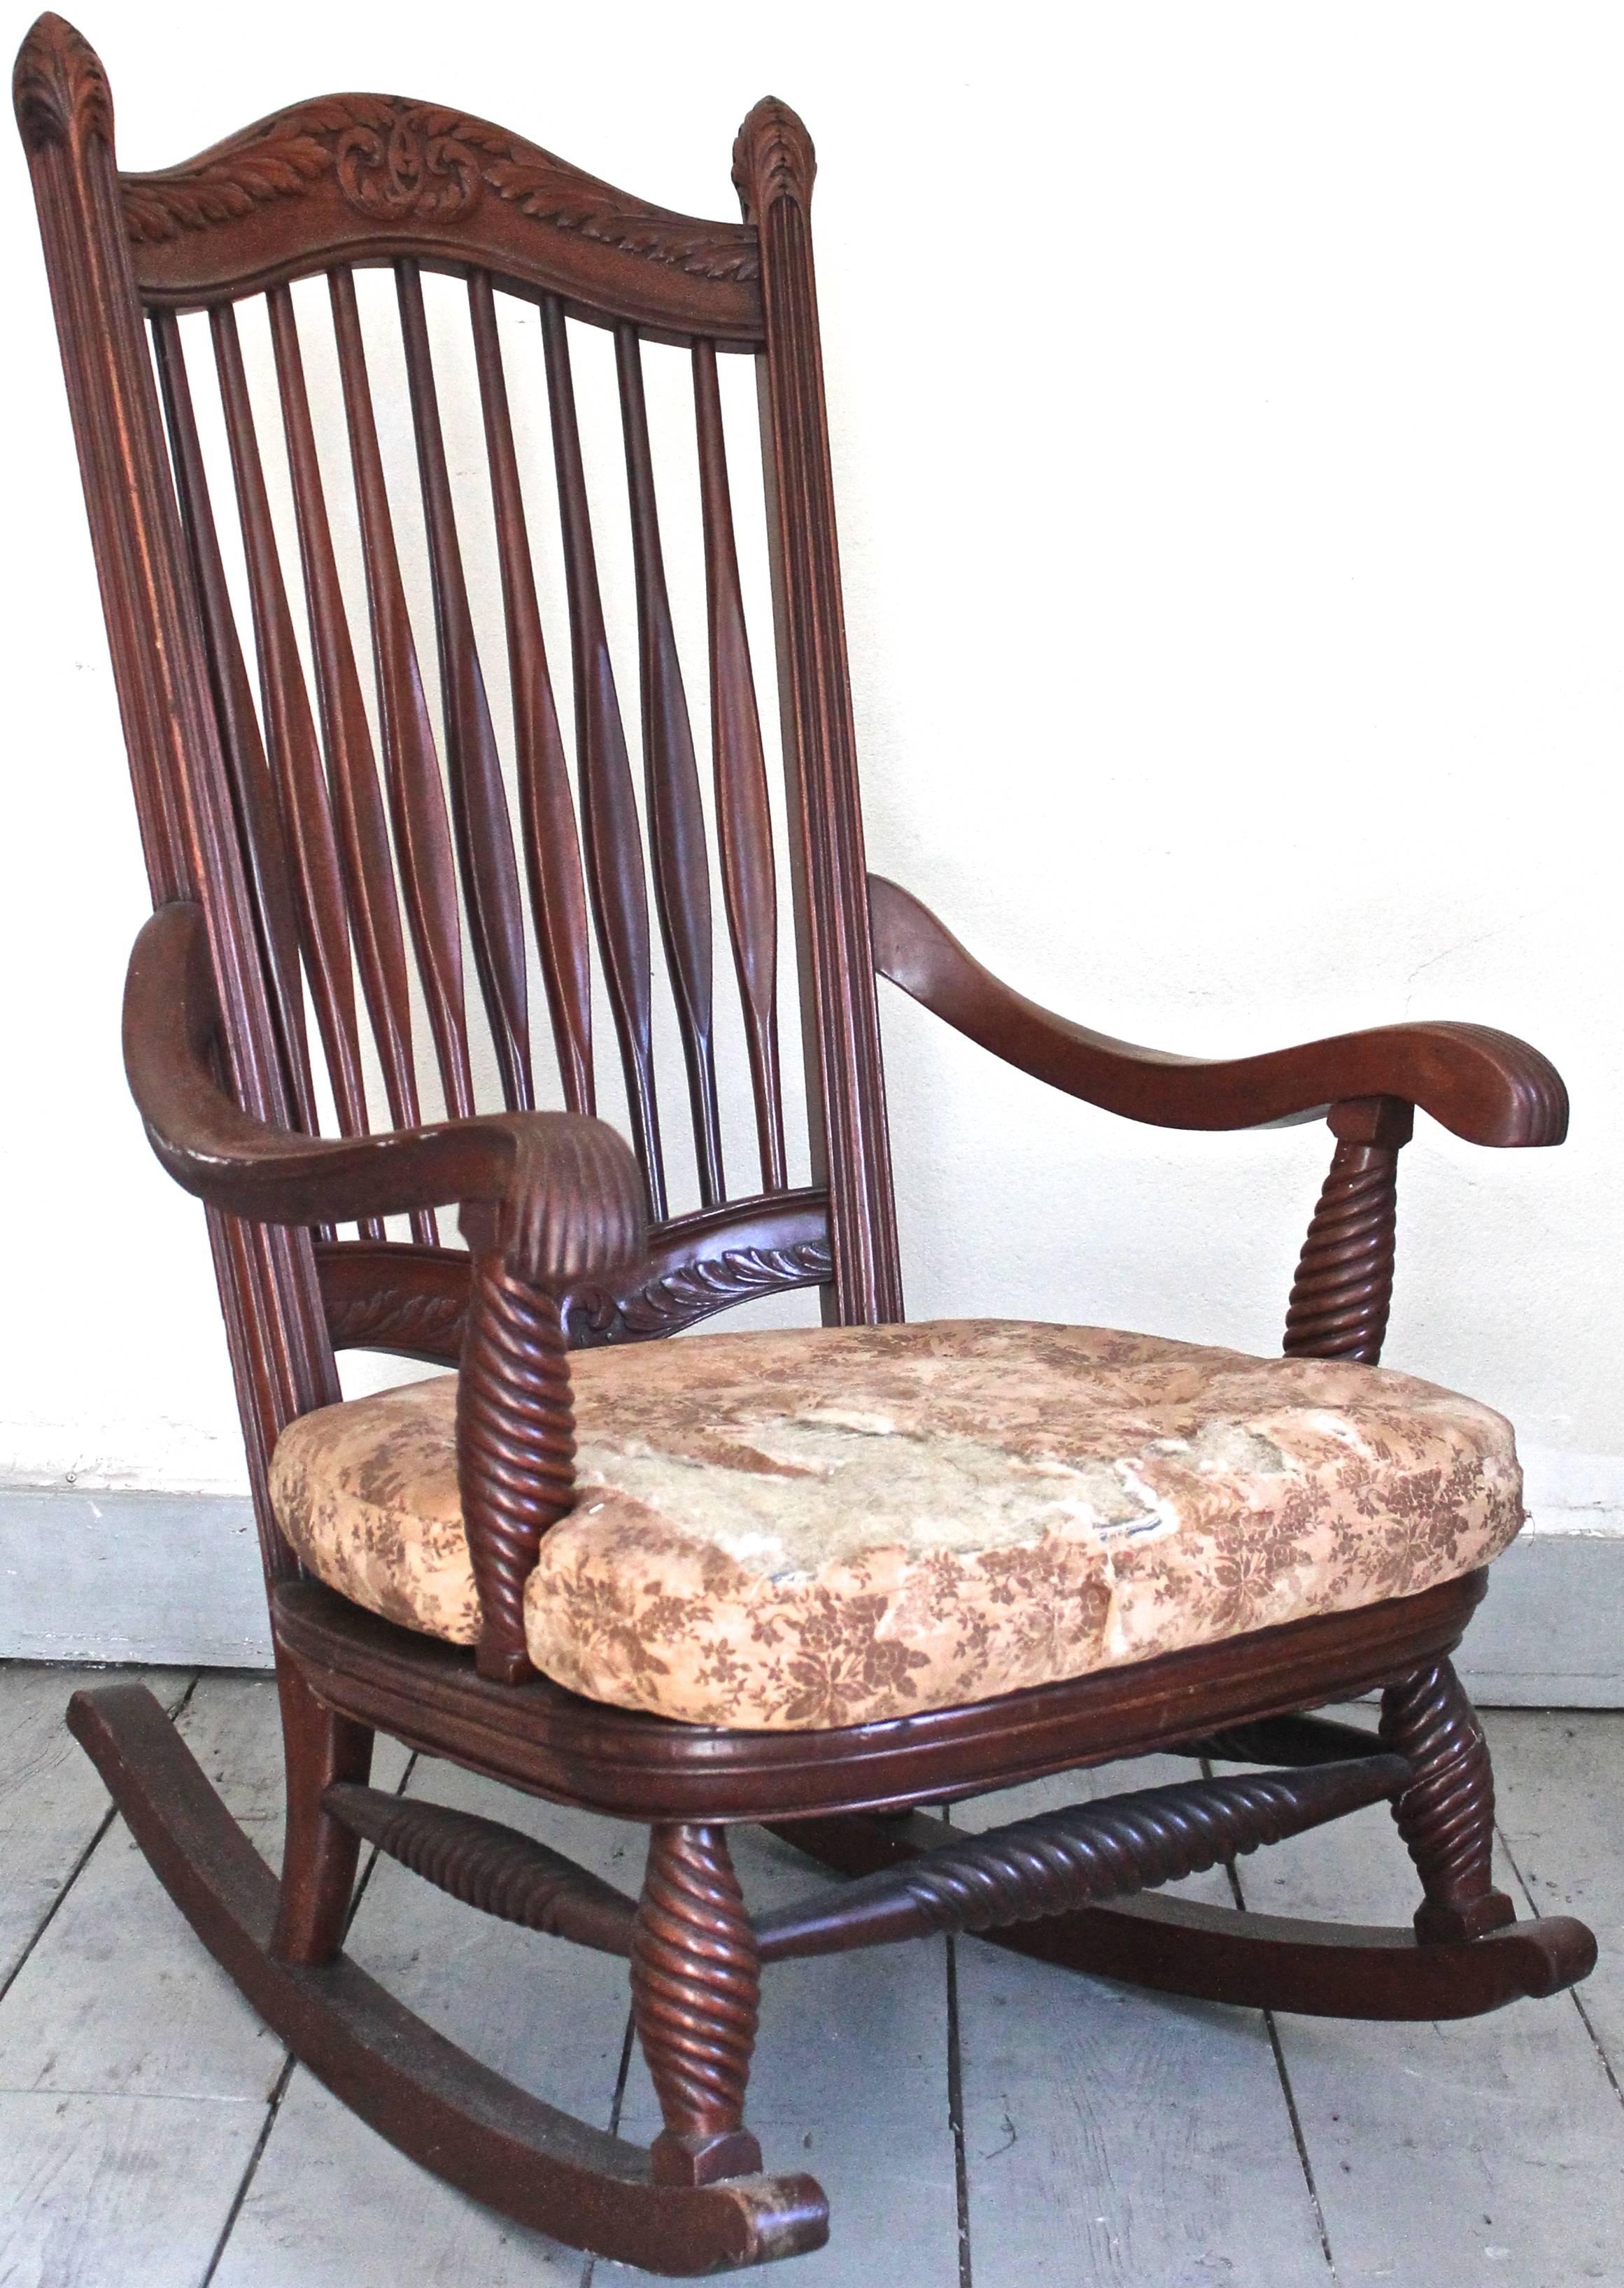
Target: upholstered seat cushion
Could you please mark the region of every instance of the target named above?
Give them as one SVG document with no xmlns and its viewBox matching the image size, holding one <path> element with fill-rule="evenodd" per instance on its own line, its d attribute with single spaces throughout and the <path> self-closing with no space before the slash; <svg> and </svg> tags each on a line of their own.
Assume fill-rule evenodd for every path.
<svg viewBox="0 0 1624 2288">
<path fill-rule="evenodd" d="M 1520 1480 L 1509 1425 L 1490 1409 L 1405 1375 L 1357 1364 L 1252 1357 L 1112 1331 L 993 1321 L 691 1338 L 575 1355 L 578 1501 L 546 1537 L 525 1595 L 530 1657 L 545 1674 L 590 1697 L 694 1721 L 770 1728 L 829 1728 L 965 1702 L 1422 1589 L 1481 1565 L 1509 1543 L 1521 1523 Z M 460 1517 L 454 1450 L 456 1377 L 446 1376 L 315 1412 L 291 1425 L 275 1449 L 270 1490 L 283 1530 L 319 1577 L 376 1613 L 464 1644 L 477 1636 L 477 1602 Z"/>
</svg>

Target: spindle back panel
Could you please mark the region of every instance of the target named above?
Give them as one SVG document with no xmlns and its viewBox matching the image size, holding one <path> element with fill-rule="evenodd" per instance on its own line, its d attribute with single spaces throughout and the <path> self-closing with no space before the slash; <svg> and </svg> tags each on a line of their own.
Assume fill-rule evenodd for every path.
<svg viewBox="0 0 1624 2288">
<path fill-rule="evenodd" d="M 794 1005 L 791 822 L 752 662 L 773 643 L 748 601 L 740 554 L 766 562 L 754 404 L 740 395 L 766 346 L 757 231 L 649 208 L 481 121 L 398 99 L 349 96 L 296 107 L 177 170 L 120 179 L 126 236 L 147 322 L 180 514 L 289 1101 L 300 1124 L 353 1134 L 488 1108 L 558 1105 L 616 1119 L 635 1144 L 657 1233 L 655 1278 L 639 1296 L 578 1298 L 570 1323 L 578 1340 L 660 1332 L 744 1297 L 831 1277 L 819 1137 L 808 1138 L 800 1072 L 784 1077 L 779 1005 Z M 403 1233 L 317 1234 L 334 1337 L 443 1357 L 455 1350 L 458 1274 L 429 1257 L 449 1236 L 425 1213 L 409 1233 L 423 1261 L 402 1262 Z M 392 1307 L 372 1276 L 386 1245 L 395 1261 Z M 734 495 L 757 509 L 741 552 Z"/>
</svg>

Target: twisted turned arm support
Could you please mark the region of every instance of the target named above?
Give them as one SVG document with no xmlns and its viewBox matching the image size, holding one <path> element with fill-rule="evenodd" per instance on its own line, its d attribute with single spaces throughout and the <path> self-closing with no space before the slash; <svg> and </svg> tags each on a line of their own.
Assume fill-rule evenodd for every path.
<svg viewBox="0 0 1624 2288">
<path fill-rule="evenodd" d="M 1284 1352 L 1290 1356 L 1349 1359 L 1373 1364 L 1379 1362 L 1389 1312 L 1395 1262 L 1397 1154 L 1413 1132 L 1413 1107 L 1392 1097 L 1350 1100 L 1332 1107 L 1327 1121 L 1337 1141 L 1301 1256 L 1287 1308 Z"/>
<path fill-rule="evenodd" d="M 943 1020 L 1017 1068 L 1104 1109 L 1158 1125 L 1208 1131 L 1295 1123 L 1326 1112 L 1336 1145 L 1301 1256 L 1288 1307 L 1284 1348 L 1288 1355 L 1379 1362 L 1393 1288 L 1397 1156 L 1410 1136 L 1417 1106 L 1468 1141 L 1501 1148 L 1556 1145 L 1566 1133 L 1567 1103 L 1562 1079 L 1542 1054 L 1516 1038 L 1480 1026 L 1431 1022 L 1379 1029 L 1246 1059 L 1206 1062 L 1147 1050 L 1088 1031 L 1021 997 L 983 968 L 923 906 L 893 884 L 869 877 L 875 962 L 880 972 Z M 1511 1919 L 1511 1903 L 1492 1887 L 1493 1796 L 1488 1754 L 1481 1729 L 1448 1661 L 1389 1685 L 1383 1698 L 1382 1739 L 1407 1759 L 1413 1776 L 1394 1809 L 1423 1884 L 1417 1930 L 1429 1942 L 1477 1937 Z"/>
<path fill-rule="evenodd" d="M 1020 997 L 984 970 L 919 902 L 888 881 L 869 878 L 877 967 L 943 1019 L 1011 1063 L 1103 1108 L 1158 1125 L 1214 1130 L 1294 1123 L 1325 1111 L 1336 1145 L 1301 1256 L 1288 1307 L 1284 1348 L 1288 1355 L 1379 1362 L 1388 1319 L 1394 1267 L 1397 1162 L 1420 1107 L 1467 1141 L 1505 1148 L 1559 1144 L 1566 1132 L 1567 1100 L 1560 1076 L 1542 1054 L 1511 1037 L 1474 1025 L 1425 1022 L 1366 1031 L 1248 1059 L 1208 1063 L 1145 1050 L 1087 1031 Z M 1492 1885 L 1493 1793 L 1488 1751 L 1478 1722 L 1448 1661 L 1390 1683 L 1383 1694 L 1382 1741 L 1406 1759 L 1413 1776 L 1393 1807 L 1425 1894 L 1415 1920 L 1421 1939 L 1438 1943 L 1479 1937 L 1512 1919 L 1512 1903 Z"/>
<path fill-rule="evenodd" d="M 158 909 L 138 936 L 126 980 L 123 1034 L 127 1076 L 155 1153 L 181 1187 L 220 1210 L 248 1219 L 296 1225 L 332 1223 L 457 1203 L 474 1260 L 458 1405 L 458 1449 L 465 1525 L 482 1605 L 481 1672 L 509 1680 L 525 1673 L 521 1596 L 543 1531 L 570 1506 L 574 1433 L 557 1295 L 575 1282 L 615 1273 L 647 1252 L 647 1199 L 634 1157 L 614 1131 L 596 1120 L 560 1113 L 507 1113 L 354 1139 L 322 1139 L 271 1128 L 242 1110 L 219 1084 L 216 1050 L 219 1021 L 200 908 L 180 902 Z"/>
</svg>

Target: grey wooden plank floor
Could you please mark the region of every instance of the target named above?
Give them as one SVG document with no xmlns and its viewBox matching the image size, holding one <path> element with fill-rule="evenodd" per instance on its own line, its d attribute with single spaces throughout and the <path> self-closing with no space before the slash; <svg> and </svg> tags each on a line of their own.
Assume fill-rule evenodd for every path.
<svg viewBox="0 0 1624 2288">
<path fill-rule="evenodd" d="M 1603 1966 L 1580 1993 L 1461 2026 L 1358 2026 L 1209 2008 L 1071 1977 L 965 1941 L 783 1966 L 769 1975 L 751 2113 L 771 2161 L 814 2168 L 832 2198 L 832 2243 L 792 2272 L 808 2288 L 1566 2288 L 1624 2284 L 1624 1852 L 1616 1810 L 1624 1715 L 1516 1712 L 1489 1718 L 1501 1784 L 1503 1880 L 1533 1906 L 1585 1914 L 1603 1938 Z M 290 2062 L 171 1910 L 60 1721 L 76 1672 L 0 1665 L 0 2288 L 603 2288 L 647 2276 L 598 2264 L 492 2218 L 401 2159 Z M 474 1917 L 385 1861 L 370 1868 L 351 1936 L 354 1953 L 443 2031 L 555 2102 L 637 2138 L 652 2126 L 652 2093 L 627 2034 L 623 1966 Z M 232 1808 L 273 1862 L 280 1844 L 275 1694 L 267 1678 L 164 1672 L 148 1675 Z M 1243 1863 L 1238 1880 L 1255 1906 L 1397 1921 L 1413 1903 L 1408 1866 L 1381 1811 Z M 507 1798 L 464 1774 L 391 1750 L 378 1782 L 508 1817 L 625 1884 L 635 1884 L 636 1831 Z M 772 1839 L 746 1833 L 736 1854 L 748 1895 L 763 1904 L 809 1887 L 806 1864 Z M 1121 1784 L 1111 1771 L 1020 1791 L 954 1814 L 975 1826 Z"/>
</svg>

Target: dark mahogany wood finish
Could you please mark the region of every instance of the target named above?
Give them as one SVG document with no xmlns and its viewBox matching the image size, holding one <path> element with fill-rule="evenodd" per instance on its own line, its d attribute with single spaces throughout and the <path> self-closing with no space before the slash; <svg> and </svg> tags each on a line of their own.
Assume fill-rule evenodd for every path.
<svg viewBox="0 0 1624 2288">
<path fill-rule="evenodd" d="M 69 1720 L 192 1925 L 300 2058 L 401 2148 L 509 2215 L 603 2254 L 677 2273 L 761 2262 L 820 2244 L 827 2210 L 809 2178 L 765 2175 L 746 2103 L 763 1966 L 795 1954 L 964 1929 L 1051 1960 L 1222 2000 L 1370 2016 L 1460 2015 L 1572 1982 L 1595 1950 L 1576 1923 L 1517 1923 L 1489 1876 L 1493 1797 L 1485 1744 L 1449 1664 L 1482 1578 L 987 1702 L 838 1732 L 754 1733 L 679 1726 L 580 1700 L 529 1670 L 521 1598 L 542 1537 L 574 1498 L 569 1347 L 662 1338 L 749 1298 L 811 1285 L 839 1323 L 902 1315 L 877 1008 L 880 975 L 1028 1073 L 1129 1118 L 1213 1131 L 1328 1116 L 1335 1150 L 1290 1296 L 1288 1353 L 1376 1361 L 1391 1291 L 1397 1159 L 1418 1107 L 1480 1144 L 1554 1144 L 1566 1121 L 1561 1081 L 1536 1051 L 1478 1026 L 1413 1024 L 1221 1064 L 1134 1049 L 1047 1013 L 990 976 L 912 897 L 866 872 L 808 224 L 814 154 L 801 123 L 771 99 L 746 118 L 733 155 L 743 221 L 702 222 L 643 203 L 456 108 L 363 93 L 298 104 L 173 170 L 120 175 L 106 75 L 77 33 L 47 15 L 23 44 L 14 92 L 36 189 L 155 909 L 131 957 L 124 1004 L 127 1070 L 155 1153 L 206 1208 L 255 1493 L 275 1632 L 287 1756 L 288 1845 L 280 1884 L 257 1859 L 149 1695 L 123 1685 L 76 1696 Z M 340 1951 L 362 1839 L 474 1907 L 623 1957 L 665 2126 L 646 2154 L 558 2114 L 463 2057 L 363 1977 Z M 338 1397 L 334 1351 L 348 1345 L 458 1365 L 458 1465 L 482 1624 L 473 1654 L 388 1625 L 302 1576 L 265 1499 L 270 1451 L 289 1420 Z M 1423 1890 L 1413 1932 L 1290 1925 L 1139 1895 L 1159 1881 L 1387 1798 Z M 650 1850 L 636 1900 L 500 1824 L 381 1795 L 366 1784 L 378 1729 L 537 1795 L 647 1823 Z M 790 868 L 784 905 L 734 516 L 720 361 L 737 354 L 758 373 Z M 635 600 L 636 705 L 618 687 L 577 393 L 578 323 L 612 335 Z M 681 656 L 646 379 L 649 345 L 677 346 L 690 364 L 706 616 L 704 663 Z M 967 1840 L 912 1807 L 1164 1750 L 1281 1768 L 1088 1804 Z M 444 275 L 463 282 L 506 659 L 475 609 L 468 517 L 448 441 Z M 727 1827 L 766 1820 L 854 1881 L 754 1919 L 731 1868 Z M 793 1188 L 777 1015 L 781 949 L 799 975 L 812 1182 Z M 731 994 L 743 1033 L 754 1134 L 736 1168 L 719 1092 L 718 1007 Z M 558 519 L 546 530 L 521 481 L 519 399 L 545 394 Z M 394 491 L 378 392 L 402 372 L 418 499 Z M 1301 1712 L 1379 1688 L 1379 1731 L 1324 1724 Z M 342 448 L 322 447 L 317 353 L 342 396 Z M 536 563 L 547 555 L 568 608 L 548 646 Z M 709 680 L 709 793 L 689 705 L 694 676 Z M 521 370 L 505 311 L 529 303 L 540 345 Z M 597 1118 L 609 1053 L 630 1143 Z M 671 1139 L 691 1138 L 694 1198 L 683 1204 Z M 569 647 L 573 769 L 554 691 Z M 269 339 L 272 371 L 256 376 L 245 320 Z M 433 602 L 434 641 L 421 649 L 413 594 Z"/>
</svg>

